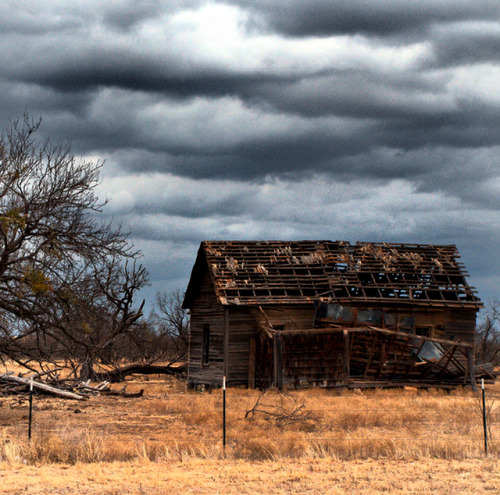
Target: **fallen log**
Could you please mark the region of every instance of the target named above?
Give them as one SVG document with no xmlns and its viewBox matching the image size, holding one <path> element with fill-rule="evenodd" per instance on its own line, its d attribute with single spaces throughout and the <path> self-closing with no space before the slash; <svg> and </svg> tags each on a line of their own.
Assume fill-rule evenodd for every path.
<svg viewBox="0 0 500 495">
<path fill-rule="evenodd" d="M 85 400 L 89 398 L 79 394 L 64 390 L 61 390 L 55 387 L 48 385 L 44 383 L 33 381 L 29 379 L 11 375 L 9 374 L 2 374 L 0 377 L 0 381 L 11 383 L 15 383 L 23 385 L 29 387 L 32 382 L 33 384 L 33 388 L 44 392 L 53 395 L 69 399 L 80 400 Z"/>
<path fill-rule="evenodd" d="M 132 364 L 104 372 L 97 372 L 93 373 L 93 381 L 108 381 L 114 383 L 120 382 L 127 376 L 134 374 L 150 375 L 155 374 L 181 375 L 187 371 L 187 366 L 166 366 L 150 365 Z"/>
<path fill-rule="evenodd" d="M 83 393 L 90 393 L 94 395 L 99 395 L 101 392 L 110 390 L 110 383 L 106 381 L 105 381 L 98 385 L 94 387 L 95 386 L 89 386 L 90 380 L 85 381 L 87 382 L 80 383 L 76 386 L 77 390 L 81 391 Z"/>
<path fill-rule="evenodd" d="M 126 390 L 126 386 L 124 386 L 120 391 L 108 390 L 103 390 L 100 395 L 119 396 L 127 398 L 137 398 L 142 397 L 144 393 L 144 389 L 140 389 L 140 391 L 136 393 L 127 393 Z"/>
</svg>

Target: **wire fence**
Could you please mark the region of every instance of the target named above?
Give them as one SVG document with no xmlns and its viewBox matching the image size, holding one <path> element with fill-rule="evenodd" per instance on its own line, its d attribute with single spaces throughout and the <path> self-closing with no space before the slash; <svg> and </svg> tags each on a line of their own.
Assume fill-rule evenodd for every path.
<svg viewBox="0 0 500 495">
<path fill-rule="evenodd" d="M 497 391 L 473 394 L 467 391 L 448 394 L 436 391 L 422 392 L 374 390 L 340 393 L 324 390 L 307 390 L 284 393 L 274 390 L 263 393 L 241 389 L 228 389 L 225 398 L 223 390 L 204 392 L 178 391 L 122 401 L 118 398 L 109 399 L 106 406 L 88 403 L 89 415 L 74 416 L 64 422 L 57 418 L 63 412 L 44 413 L 40 397 L 33 397 L 34 411 L 21 417 L 18 428 L 24 431 L 25 439 L 33 433 L 36 441 L 53 442 L 49 436 L 57 436 L 69 451 L 78 442 L 89 442 L 82 430 L 91 431 L 104 450 L 131 437 L 152 449 L 196 455 L 218 455 L 240 458 L 263 459 L 309 455 L 345 458 L 389 457 L 394 458 L 426 456 L 452 458 L 500 457 L 500 396 Z"/>
<path fill-rule="evenodd" d="M 250 395 L 239 393 L 222 402 L 223 413 L 222 436 L 224 446 L 227 438 L 234 443 L 245 441 L 239 435 L 241 428 L 239 421 L 235 427 L 236 437 L 231 436 L 231 421 L 226 428 L 226 416 L 236 416 L 242 414 L 245 402 L 257 401 L 253 407 L 244 411 L 247 418 L 250 412 L 252 419 L 259 414 L 270 422 L 285 428 L 312 419 L 316 420 L 320 425 L 321 435 L 306 433 L 303 437 L 309 442 L 329 443 L 356 439 L 356 433 L 361 432 L 366 441 L 374 437 L 380 441 L 389 440 L 396 446 L 396 442 L 406 441 L 410 447 L 417 443 L 422 447 L 422 441 L 445 444 L 451 440 L 461 446 L 462 450 L 473 446 L 476 454 L 480 445 L 484 445 L 484 454 L 488 456 L 488 451 L 498 456 L 500 453 L 496 439 L 500 416 L 500 410 L 496 401 L 500 399 L 498 394 L 486 394 L 483 387 L 483 394 L 447 395 L 403 395 L 399 393 L 369 393 L 358 396 L 332 395 L 319 399 L 328 402 L 328 407 L 321 407 L 306 405 L 307 397 L 302 404 L 300 395 L 287 394 L 270 396 L 270 402 L 259 402 L 260 398 Z M 386 401 L 397 401 L 395 405 L 387 406 Z M 263 428 L 261 433 L 265 436 L 267 428 Z M 216 437 L 211 437 L 210 442 L 216 441 Z M 360 406 L 361 401 L 369 404 Z M 302 430 L 291 428 L 295 432 Z M 390 423 L 395 420 L 396 425 Z"/>
</svg>

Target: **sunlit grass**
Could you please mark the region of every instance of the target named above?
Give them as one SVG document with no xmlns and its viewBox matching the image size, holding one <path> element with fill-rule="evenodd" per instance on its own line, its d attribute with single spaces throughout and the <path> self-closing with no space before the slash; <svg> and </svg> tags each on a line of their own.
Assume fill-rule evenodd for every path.
<svg viewBox="0 0 500 495">
<path fill-rule="evenodd" d="M 150 380 L 127 381 L 129 391 L 145 388 L 146 392 L 143 398 L 100 397 L 81 403 L 39 396 L 35 397 L 33 437 L 30 443 L 27 439 L 27 420 L 28 402 L 26 396 L 0 397 L 0 421 L 3 427 L 0 437 L 0 461 L 11 463 L 44 464 L 48 463 L 155 462 L 193 458 L 214 459 L 229 458 L 256 461 L 310 458 L 346 460 L 367 459 L 410 460 L 429 458 L 458 460 L 484 457 L 481 413 L 477 395 L 464 388 L 448 393 L 436 390 L 405 390 L 337 391 L 317 389 L 294 391 L 285 396 L 276 391 L 269 391 L 259 401 L 268 414 L 258 410 L 246 417 L 246 412 L 255 406 L 260 392 L 243 389 L 229 389 L 227 393 L 227 444 L 224 451 L 222 444 L 222 397 L 220 389 L 207 394 L 187 391 L 183 382 L 169 378 L 151 377 Z M 494 403 L 490 421 L 490 457 L 499 458 L 499 410 Z M 299 416 L 287 418 L 286 413 L 294 410 L 301 405 Z M 499 395 L 500 387 L 489 386 L 488 395 Z"/>
</svg>

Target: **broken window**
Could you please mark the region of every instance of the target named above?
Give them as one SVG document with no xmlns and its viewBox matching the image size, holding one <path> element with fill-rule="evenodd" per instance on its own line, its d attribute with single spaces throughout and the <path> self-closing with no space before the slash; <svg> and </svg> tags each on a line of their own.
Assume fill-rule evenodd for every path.
<svg viewBox="0 0 500 495">
<path fill-rule="evenodd" d="M 380 310 L 369 309 L 365 310 L 359 310 L 358 312 L 357 321 L 360 322 L 376 324 L 382 324 L 384 317 L 384 313 Z"/>
<path fill-rule="evenodd" d="M 397 325 L 398 317 L 397 313 L 385 313 L 384 317 L 384 321 L 385 325 L 390 327 L 394 327 Z"/>
<path fill-rule="evenodd" d="M 320 303 L 317 312 L 317 318 L 327 318 L 336 321 L 354 321 L 354 316 L 352 308 L 334 304 L 326 304 Z"/>
<path fill-rule="evenodd" d="M 431 327 L 427 326 L 421 326 L 419 327 L 415 327 L 415 334 L 420 336 L 431 337 Z"/>
<path fill-rule="evenodd" d="M 414 317 L 412 316 L 402 316 L 400 320 L 400 325 L 399 329 L 403 331 L 411 331 L 414 327 Z"/>
</svg>

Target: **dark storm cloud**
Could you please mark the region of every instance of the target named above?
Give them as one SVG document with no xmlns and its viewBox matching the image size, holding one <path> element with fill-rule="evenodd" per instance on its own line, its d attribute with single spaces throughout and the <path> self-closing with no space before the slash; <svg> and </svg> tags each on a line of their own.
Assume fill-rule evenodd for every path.
<svg viewBox="0 0 500 495">
<path fill-rule="evenodd" d="M 183 9 L 187 5 L 181 0 L 170 0 L 166 2 L 159 0 L 123 0 L 111 2 L 107 0 L 85 0 L 85 2 L 70 2 L 63 0 L 52 0 L 43 4 L 37 1 L 23 0 L 5 0 L 0 3 L 0 32 L 18 35 L 22 34 L 34 37 L 44 34 L 56 33 L 62 31 L 70 33 L 78 29 L 84 29 L 97 23 L 112 28 L 123 30 L 131 29 L 146 20 L 158 17 L 162 14 L 175 12 Z M 204 0 L 190 0 L 190 8 L 194 8 Z"/>
<path fill-rule="evenodd" d="M 427 80 L 420 74 L 382 74 L 372 70 L 350 69 L 343 70 L 332 70 L 330 74 L 321 74 L 301 78 L 296 81 L 285 81 L 280 85 L 264 84 L 251 88 L 253 92 L 247 91 L 242 96 L 253 102 L 265 102 L 278 110 L 307 117 L 333 115 L 361 118 L 386 118 L 405 117 L 413 115 L 434 115 L 438 112 L 450 112 L 450 105 L 443 101 L 436 101 L 442 94 L 442 86 Z"/>
<path fill-rule="evenodd" d="M 134 214 L 139 216 L 146 215 L 165 215 L 188 219 L 207 218 L 219 215 L 225 215 L 231 217 L 239 216 L 243 214 L 247 211 L 249 206 L 247 197 L 241 197 L 241 192 L 235 191 L 231 194 L 221 198 L 217 196 L 209 197 L 208 191 L 205 198 L 200 198 L 196 193 L 189 197 L 184 194 L 179 195 L 172 191 L 169 197 L 164 200 L 157 197 L 154 204 L 151 203 L 150 198 L 145 197 L 135 203 L 133 208 Z M 143 231 L 140 227 L 134 230 L 136 235 L 142 234 L 146 235 L 148 228 Z M 161 233 L 156 239 L 162 239 Z"/>
<path fill-rule="evenodd" d="M 243 94 L 249 106 L 266 107 L 269 114 L 279 121 L 285 115 L 298 115 L 304 117 L 304 126 L 295 132 L 285 129 L 279 134 L 251 136 L 242 141 L 236 138 L 231 142 L 219 142 L 206 139 L 204 143 L 183 138 L 177 139 L 167 134 L 159 140 L 153 138 L 147 127 L 142 126 L 136 117 L 138 109 L 128 106 L 120 111 L 111 108 L 109 113 L 114 116 L 110 121 L 98 113 L 95 119 L 86 114 L 81 120 L 64 121 L 64 128 L 78 151 L 87 148 L 112 150 L 127 147 L 154 151 L 168 155 L 159 160 L 144 163 L 136 162 L 130 165 L 136 169 L 157 169 L 195 177 L 223 176 L 230 177 L 253 178 L 270 174 L 281 174 L 308 169 L 314 171 L 328 170 L 343 174 L 342 164 L 335 161 L 347 155 L 357 155 L 372 148 L 385 146 L 403 150 L 410 150 L 430 146 L 447 146 L 460 148 L 481 147 L 500 142 L 500 109 L 497 103 L 470 98 L 449 98 L 439 89 L 424 81 L 420 86 L 417 81 L 387 79 L 385 84 L 381 75 L 357 72 L 310 80 L 296 84 L 253 86 L 251 80 L 246 80 L 245 86 L 235 83 L 233 87 Z M 37 84 L 34 91 L 30 92 L 30 100 L 42 105 L 42 111 L 60 108 L 80 112 L 90 103 L 92 94 L 88 92 L 57 92 L 54 88 L 44 91 Z M 337 116 L 351 119 L 346 132 L 330 127 L 328 120 L 316 119 L 317 116 Z M 224 85 L 219 82 L 214 85 L 222 92 L 231 90 L 227 80 Z M 201 79 L 195 82 L 208 93 L 212 84 L 203 85 Z M 182 91 L 193 90 L 193 80 Z M 370 169 L 364 168 L 359 172 L 370 175 Z M 210 123 L 206 124 L 205 134 L 210 132 Z M 352 126 L 352 119 L 356 119 L 359 123 Z"/>
<path fill-rule="evenodd" d="M 307 172 L 322 171 L 343 172 L 336 169 L 335 165 L 340 157 L 368 149 L 369 145 L 369 139 L 357 140 L 354 136 L 336 135 L 332 133 L 319 134 L 312 129 L 301 134 L 275 136 L 268 139 L 251 140 L 239 145 L 233 145 L 230 149 L 222 150 L 218 155 L 218 161 L 212 160 L 212 167 L 196 171 L 192 169 L 193 177 L 203 178 L 212 177 L 227 177 L 237 179 L 254 179 L 268 175 L 301 175 Z M 186 168 L 182 164 L 172 167 L 172 171 L 181 175 Z"/>
<path fill-rule="evenodd" d="M 147 19 L 154 18 L 163 12 L 165 8 L 164 4 L 167 4 L 170 9 L 174 10 L 180 3 L 174 0 L 169 0 L 169 2 L 163 2 L 160 0 L 128 0 L 120 2 L 108 2 L 103 7 L 103 21 L 106 25 L 116 27 L 123 30 L 130 29 Z"/>
<path fill-rule="evenodd" d="M 126 51 L 119 52 L 97 53 L 79 58 L 72 55 L 66 60 L 59 60 L 54 66 L 49 63 L 38 68 L 23 69 L 15 76 L 11 73 L 10 78 L 49 87 L 57 91 L 66 92 L 93 90 L 99 87 L 118 87 L 124 89 L 143 91 L 160 92 L 172 97 L 189 98 L 201 95 L 211 97 L 252 94 L 261 85 L 286 83 L 298 80 L 303 77 L 291 75 L 284 76 L 262 73 L 237 73 L 239 71 L 202 69 L 198 72 L 184 74 L 175 67 L 169 67 L 168 62 L 161 66 L 155 61 L 133 56 Z"/>
<path fill-rule="evenodd" d="M 58 92 L 53 89 L 27 83 L 18 83 L 10 81 L 5 81 L 0 78 L 0 118 L 2 122 L 6 122 L 10 119 L 18 117 L 23 113 L 25 109 L 36 109 L 36 116 L 47 116 L 47 125 L 50 125 L 50 121 L 55 115 L 59 116 L 66 112 L 78 115 L 83 115 L 88 107 L 93 102 L 93 93 L 88 91 L 80 92 L 64 93 Z"/>
<path fill-rule="evenodd" d="M 373 143 L 369 135 L 357 137 L 341 131 L 321 132 L 315 126 L 302 132 L 283 132 L 272 136 L 249 139 L 242 143 L 237 141 L 228 143 L 194 143 L 176 142 L 169 139 L 155 145 L 147 142 L 147 136 L 135 134 L 136 127 L 132 125 L 126 128 L 122 126 L 111 132 L 102 132 L 102 127 L 89 126 L 88 133 L 82 135 L 96 147 L 116 148 L 129 146 L 134 147 L 148 146 L 149 150 L 154 150 L 154 158 L 150 154 L 146 160 L 140 152 L 132 159 L 122 160 L 121 165 L 131 171 L 155 171 L 176 173 L 176 175 L 200 179 L 213 177 L 246 180 L 253 180 L 273 175 L 297 176 L 316 171 L 329 171 L 334 174 L 341 176 L 347 173 L 339 159 L 343 157 L 369 150 Z"/>
<path fill-rule="evenodd" d="M 380 124 L 378 131 L 382 137 L 381 142 L 388 146 L 394 146 L 403 149 L 414 149 L 429 146 L 448 146 L 452 148 L 465 148 L 489 146 L 500 143 L 500 105 L 489 107 L 482 102 L 472 101 L 460 103 L 460 108 L 455 112 L 449 114 L 430 116 L 423 118 L 416 116 L 405 119 L 393 119 Z"/>
<path fill-rule="evenodd" d="M 471 25 L 457 26 L 452 29 L 443 29 L 439 30 L 432 36 L 437 66 L 477 64 L 483 62 L 500 62 L 500 26 L 497 24 L 491 25 L 479 24 L 477 25 Z"/>
<path fill-rule="evenodd" d="M 449 0 L 442 1 L 424 0 L 404 2 L 400 0 L 375 0 L 371 1 L 361 0 L 312 0 L 308 1 L 292 0 L 284 2 L 280 0 L 257 0 L 253 2 L 237 1 L 229 0 L 230 5 L 236 3 L 262 17 L 272 29 L 289 36 L 326 36 L 334 34 L 342 34 L 363 33 L 383 36 L 426 29 L 436 23 L 453 22 L 464 20 L 484 20 L 497 19 L 500 15 L 500 6 L 497 1 Z"/>
<path fill-rule="evenodd" d="M 483 113 L 477 107 L 438 117 L 357 121 L 318 119 L 314 122 L 306 120 L 302 129 L 294 128 L 294 122 L 276 130 L 269 121 L 263 121 L 261 130 L 258 121 L 252 131 L 249 122 L 228 123 L 225 141 L 216 137 L 217 130 L 207 122 L 205 132 L 193 141 L 184 139 L 184 132 L 175 135 L 167 133 L 170 126 L 166 115 L 165 134 L 159 132 L 163 139 L 157 139 L 149 132 L 155 121 L 141 127 L 141 119 L 115 112 L 115 118 L 108 122 L 99 114 L 83 128 L 76 119 L 72 124 L 66 124 L 67 132 L 79 136 L 72 141 L 77 150 L 89 145 L 97 149 L 117 150 L 128 149 L 127 153 L 121 153 L 119 160 L 122 168 L 131 172 L 147 171 L 171 172 L 177 175 L 201 179 L 213 177 L 252 180 L 275 175 L 300 177 L 310 172 L 328 172 L 340 180 L 351 180 L 356 177 L 380 179 L 402 178 L 419 180 L 423 176 L 435 176 L 436 181 L 429 181 L 429 188 L 450 187 L 450 182 L 445 174 L 464 169 L 474 158 L 473 148 L 484 148 L 500 142 L 500 121 L 494 109 L 484 109 Z M 488 164 L 475 159 L 475 177 L 479 180 L 486 172 L 482 169 Z M 242 142 L 239 136 L 245 131 L 248 135 Z M 379 150 L 392 150 L 381 154 Z M 234 136 L 227 135 L 232 131 Z"/>
<path fill-rule="evenodd" d="M 106 214 L 130 228 L 156 283 L 184 285 L 200 239 L 322 238 L 458 244 L 473 275 L 492 293 L 496 280 L 490 273 L 500 267 L 494 248 L 500 241 L 497 227 L 500 223 L 500 99 L 498 95 L 500 39 L 500 4 L 496 1 L 440 1 L 336 0 L 228 2 L 139 0 L 70 2 L 63 0 L 45 3 L 23 0 L 0 2 L 0 117 L 4 123 L 28 110 L 44 117 L 41 132 L 57 141 L 71 141 L 74 152 L 93 160 L 104 158 L 102 194 L 112 198 Z M 490 256 L 488 268 L 475 251 Z"/>
</svg>

